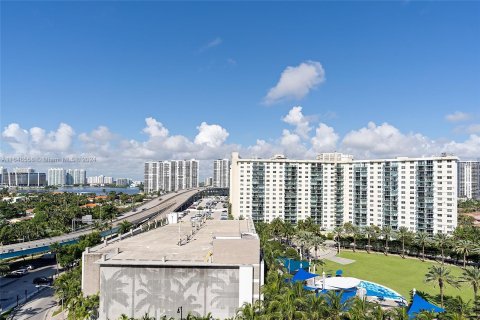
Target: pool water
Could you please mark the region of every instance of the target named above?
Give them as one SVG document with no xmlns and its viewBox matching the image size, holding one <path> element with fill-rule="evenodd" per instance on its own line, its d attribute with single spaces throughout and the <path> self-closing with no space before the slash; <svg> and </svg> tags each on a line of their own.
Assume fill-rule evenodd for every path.
<svg viewBox="0 0 480 320">
<path fill-rule="evenodd" d="M 404 299 L 401 295 L 394 291 L 390 289 L 375 283 L 367 281 L 361 281 L 358 287 L 360 287 L 365 288 L 367 292 L 367 296 L 379 296 L 383 297 L 387 299 L 400 300 L 404 300 Z"/>
</svg>

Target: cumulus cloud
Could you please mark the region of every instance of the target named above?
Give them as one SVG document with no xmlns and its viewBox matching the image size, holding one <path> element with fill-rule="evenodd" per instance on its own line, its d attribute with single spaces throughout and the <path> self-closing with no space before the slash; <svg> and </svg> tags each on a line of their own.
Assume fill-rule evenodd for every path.
<svg viewBox="0 0 480 320">
<path fill-rule="evenodd" d="M 462 142 L 451 141 L 447 143 L 443 146 L 442 151 L 463 157 L 465 159 L 471 159 L 475 160 L 479 158 L 480 142 L 480 136 L 472 133 L 466 141 Z"/>
<path fill-rule="evenodd" d="M 289 66 L 283 71 L 277 84 L 272 88 L 268 92 L 264 99 L 265 104 L 272 104 L 285 99 L 301 99 L 307 95 L 310 91 L 325 80 L 325 72 L 321 64 L 315 61 L 306 61 L 295 67 Z"/>
<path fill-rule="evenodd" d="M 75 133 L 72 127 L 65 123 L 61 123 L 59 127 L 56 131 L 52 131 L 48 133 L 43 129 L 38 127 L 34 127 L 30 129 L 31 140 L 33 148 L 37 149 L 41 151 L 51 151 L 56 152 L 68 151 L 72 143 L 72 140 Z"/>
<path fill-rule="evenodd" d="M 371 158 L 372 156 L 381 157 L 424 155 L 430 155 L 439 150 L 435 147 L 435 142 L 420 134 L 416 133 L 405 134 L 401 132 L 395 127 L 387 123 L 377 125 L 373 122 L 369 122 L 367 126 L 360 129 L 351 131 L 343 138 L 342 145 L 346 150 L 362 157 Z"/>
<path fill-rule="evenodd" d="M 15 123 L 12 123 L 5 127 L 2 133 L 2 137 L 4 141 L 8 143 L 14 150 L 18 154 L 27 153 L 29 148 L 29 134 L 27 130 L 21 128 L 19 124 Z"/>
<path fill-rule="evenodd" d="M 450 122 L 459 122 L 468 120 L 472 117 L 471 116 L 470 114 L 458 111 L 454 112 L 445 116 L 445 119 Z"/>
<path fill-rule="evenodd" d="M 309 130 L 310 132 L 311 128 L 309 125 L 309 120 L 303 115 L 301 106 L 294 106 L 289 112 L 286 116 L 281 119 L 286 123 L 287 123 L 296 127 L 295 132 L 303 138 L 308 138 Z"/>
<path fill-rule="evenodd" d="M 326 152 L 332 152 L 336 150 L 337 143 L 340 136 L 335 132 L 334 128 L 330 127 L 324 123 L 320 123 L 315 131 L 315 136 L 311 138 L 311 142 L 313 151 L 317 153 Z"/>
<path fill-rule="evenodd" d="M 147 134 L 151 137 L 164 137 L 168 136 L 169 132 L 168 129 L 165 128 L 162 123 L 151 117 L 149 117 L 145 119 L 145 120 L 147 127 L 143 128 L 143 132 Z"/>
<path fill-rule="evenodd" d="M 452 153 L 462 158 L 477 158 L 480 147 L 480 135 L 472 132 L 466 141 L 442 140 L 433 140 L 419 133 L 403 132 L 391 124 L 387 123 L 377 124 L 370 121 L 366 126 L 351 131 L 342 137 L 332 127 L 325 123 L 317 123 L 303 114 L 301 107 L 293 107 L 282 119 L 284 123 L 294 126 L 294 129 L 282 129 L 277 137 L 266 139 L 257 139 L 254 145 L 240 145 L 226 142 L 229 137 L 228 131 L 220 125 L 203 122 L 197 127 L 198 133 L 192 138 L 181 135 L 170 135 L 169 131 L 162 123 L 151 117 L 145 119 L 145 125 L 142 131 L 147 134 L 140 140 L 123 138 L 113 133 L 106 126 L 100 126 L 87 133 L 81 133 L 75 142 L 74 131 L 68 124 L 60 124 L 57 130 L 49 132 L 42 128 L 23 129 L 18 123 L 12 123 L 5 127 L 1 136 L 5 147 L 10 149 L 0 151 L 1 156 L 5 156 L 9 151 L 15 154 L 68 155 L 74 143 L 76 155 L 86 153 L 97 157 L 97 163 L 91 164 L 86 168 L 90 174 L 111 174 L 141 179 L 143 162 L 149 160 L 187 159 L 194 158 L 201 160 L 201 177 L 211 176 L 211 160 L 219 158 L 229 158 L 232 151 L 239 151 L 244 158 L 254 157 L 269 158 L 276 154 L 283 154 L 292 159 L 314 159 L 318 153 L 338 151 L 353 154 L 356 159 L 366 159 L 401 156 L 425 156 L 438 155 L 443 152 Z M 313 135 L 310 126 L 315 128 Z"/>
<path fill-rule="evenodd" d="M 195 138 L 195 144 L 200 144 L 198 145 L 204 144 L 210 147 L 215 148 L 220 146 L 226 140 L 229 135 L 228 131 L 217 124 L 211 125 L 207 124 L 206 122 L 202 122 L 200 126 L 196 128 L 200 131 Z"/>
</svg>

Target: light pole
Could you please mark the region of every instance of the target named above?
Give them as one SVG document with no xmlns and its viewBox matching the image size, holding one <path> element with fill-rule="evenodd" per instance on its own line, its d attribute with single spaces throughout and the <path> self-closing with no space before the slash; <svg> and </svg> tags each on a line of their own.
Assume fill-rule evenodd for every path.
<svg viewBox="0 0 480 320">
<path fill-rule="evenodd" d="M 180 320 L 183 320 L 183 308 L 181 305 L 179 308 L 178 306 L 177 313 L 181 314 L 180 315 Z"/>
</svg>

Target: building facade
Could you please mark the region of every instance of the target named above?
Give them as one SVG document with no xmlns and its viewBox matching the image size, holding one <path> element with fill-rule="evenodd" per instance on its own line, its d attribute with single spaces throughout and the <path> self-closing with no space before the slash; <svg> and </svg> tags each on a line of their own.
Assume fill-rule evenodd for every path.
<svg viewBox="0 0 480 320">
<path fill-rule="evenodd" d="M 66 170 L 62 168 L 52 168 L 48 169 L 48 174 L 47 181 L 49 186 L 62 186 L 67 184 L 67 181 Z"/>
<path fill-rule="evenodd" d="M 233 153 L 231 167 L 230 198 L 233 216 L 251 216 L 254 221 L 270 221 L 277 217 L 293 223 L 310 217 L 325 230 L 330 230 L 347 222 L 363 227 L 368 225 L 389 226 L 396 230 L 403 225 L 412 231 L 422 231 L 430 233 L 452 233 L 457 223 L 457 166 L 458 158 L 450 156 L 419 158 L 405 158 L 366 160 L 353 160 L 352 156 L 336 153 L 321 154 L 314 160 L 290 160 L 280 155 L 270 159 L 241 159 L 237 153 Z"/>
<path fill-rule="evenodd" d="M 146 193 L 161 191 L 165 191 L 167 192 L 198 187 L 199 167 L 199 161 L 192 159 L 190 160 L 153 161 L 145 162 L 144 169 L 144 189 Z"/>
<path fill-rule="evenodd" d="M 11 173 L 4 167 L 0 167 L 0 185 L 4 186 L 13 187 L 43 187 L 47 185 L 46 173 L 35 172 L 35 170 L 30 168 L 15 168 Z"/>
<path fill-rule="evenodd" d="M 460 161 L 458 164 L 458 197 L 466 199 L 480 199 L 480 161 Z"/>
<path fill-rule="evenodd" d="M 213 186 L 216 187 L 223 188 L 227 188 L 229 187 L 230 173 L 230 160 L 228 159 L 217 159 L 219 160 L 214 160 L 213 169 Z"/>
<path fill-rule="evenodd" d="M 85 185 L 87 184 L 86 171 L 87 170 L 81 169 L 67 169 L 66 172 L 66 184 L 69 185 Z"/>
</svg>

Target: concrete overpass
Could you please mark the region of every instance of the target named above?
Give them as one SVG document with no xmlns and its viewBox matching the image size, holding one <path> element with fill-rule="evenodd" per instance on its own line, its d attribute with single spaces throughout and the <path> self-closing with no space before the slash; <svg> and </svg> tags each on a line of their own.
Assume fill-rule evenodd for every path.
<svg viewBox="0 0 480 320">
<path fill-rule="evenodd" d="M 160 196 L 138 207 L 135 212 L 130 211 L 119 216 L 114 220 L 112 230 L 103 231 L 101 236 L 107 236 L 112 233 L 116 233 L 117 227 L 122 221 L 126 220 L 134 224 L 139 224 L 154 218 L 162 218 L 166 213 L 170 212 L 183 210 L 197 200 L 206 196 L 213 195 L 228 195 L 228 189 L 212 188 L 194 188 L 196 189 L 181 190 Z M 57 242 L 63 245 L 71 244 L 77 242 L 81 235 L 85 235 L 91 232 L 93 228 L 89 228 L 79 231 L 70 233 L 55 237 L 20 243 L 3 246 L 0 250 L 0 259 L 4 259 L 50 251 L 50 245 Z"/>
</svg>

